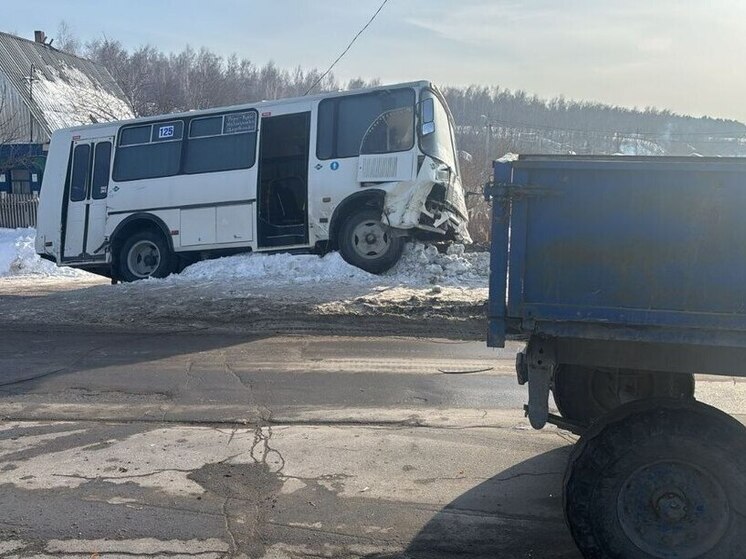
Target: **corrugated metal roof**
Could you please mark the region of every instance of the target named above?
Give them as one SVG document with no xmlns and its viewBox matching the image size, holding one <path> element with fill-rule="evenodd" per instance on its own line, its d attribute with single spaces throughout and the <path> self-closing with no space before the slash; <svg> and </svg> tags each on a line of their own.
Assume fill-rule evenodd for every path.
<svg viewBox="0 0 746 559">
<path fill-rule="evenodd" d="M 16 103 L 21 100 L 47 138 L 56 129 L 84 124 L 94 121 L 118 120 L 132 118 L 134 114 L 121 89 L 105 68 L 88 60 L 63 52 L 46 45 L 0 32 L 0 70 L 6 83 L 14 90 Z M 29 85 L 33 67 L 32 93 Z"/>
</svg>

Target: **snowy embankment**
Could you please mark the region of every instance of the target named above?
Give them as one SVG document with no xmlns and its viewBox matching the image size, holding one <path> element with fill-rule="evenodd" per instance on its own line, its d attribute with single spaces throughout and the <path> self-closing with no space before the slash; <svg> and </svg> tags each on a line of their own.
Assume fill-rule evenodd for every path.
<svg viewBox="0 0 746 559">
<path fill-rule="evenodd" d="M 185 269 L 182 273 L 163 280 L 151 280 L 147 282 L 165 282 L 174 284 L 251 280 L 252 285 L 306 284 L 405 285 L 411 287 L 430 287 L 434 285 L 473 287 L 486 287 L 489 267 L 489 255 L 482 252 L 468 253 L 461 244 L 452 245 L 445 254 L 439 252 L 436 247 L 411 242 L 406 248 L 401 260 L 393 269 L 381 276 L 375 276 L 346 263 L 337 252 L 320 257 L 314 255 L 264 254 L 245 254 L 199 262 Z M 34 250 L 35 230 L 29 229 L 0 229 L 0 276 L 35 276 L 68 278 L 73 279 L 89 275 L 82 271 L 55 265 L 40 258 Z"/>
<path fill-rule="evenodd" d="M 254 254 L 240 255 L 199 262 L 185 269 L 181 274 L 165 281 L 183 282 L 196 280 L 211 281 L 248 279 L 270 283 L 313 283 L 392 284 L 403 284 L 409 286 L 455 285 L 473 287 L 486 286 L 489 267 L 489 258 L 487 253 L 466 253 L 462 244 L 450 246 L 446 254 L 440 253 L 436 247 L 417 243 L 409 243 L 406 248 L 401 260 L 391 271 L 379 276 L 370 274 L 346 263 L 336 251 L 325 256 L 277 254 L 270 255 Z"/>
<path fill-rule="evenodd" d="M 39 258 L 34 251 L 34 230 L 30 229 L 0 230 L 0 316 L 5 324 L 94 325 L 143 331 L 165 329 L 220 328 L 264 334 L 268 331 L 373 335 L 379 332 L 395 335 L 438 337 L 461 339 L 482 339 L 484 335 L 484 307 L 487 297 L 488 253 L 466 252 L 462 245 L 452 245 L 445 254 L 434 247 L 412 242 L 407 246 L 400 262 L 386 274 L 376 276 L 349 265 L 336 252 L 325 255 L 247 254 L 200 262 L 166 279 L 148 280 L 113 286 L 104 278 L 69 268 L 60 268 Z"/>
<path fill-rule="evenodd" d="M 66 267 L 61 268 L 50 262 L 41 259 L 35 252 L 35 230 L 31 228 L 7 229 L 0 228 L 0 277 L 7 276 L 22 276 L 29 275 L 49 277 L 64 277 L 73 278 L 88 275 L 84 272 Z"/>
</svg>

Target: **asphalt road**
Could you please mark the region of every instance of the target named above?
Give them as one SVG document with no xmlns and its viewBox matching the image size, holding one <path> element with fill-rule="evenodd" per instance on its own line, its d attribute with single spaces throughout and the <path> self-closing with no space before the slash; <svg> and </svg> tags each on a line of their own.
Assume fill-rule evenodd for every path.
<svg viewBox="0 0 746 559">
<path fill-rule="evenodd" d="M 525 393 L 515 383 L 512 366 L 517 344 L 497 352 L 477 342 L 418 338 L 297 336 L 193 330 L 154 333 L 110 332 L 95 327 L 26 328 L 16 325 L 0 335 L 0 509 L 0 557 L 265 557 L 269 558 L 342 557 L 394 558 L 421 557 L 579 558 L 561 517 L 561 480 L 573 437 L 554 428 L 531 432 L 520 411 Z M 704 396 L 728 409 L 744 410 L 744 383 L 700 382 Z"/>
</svg>

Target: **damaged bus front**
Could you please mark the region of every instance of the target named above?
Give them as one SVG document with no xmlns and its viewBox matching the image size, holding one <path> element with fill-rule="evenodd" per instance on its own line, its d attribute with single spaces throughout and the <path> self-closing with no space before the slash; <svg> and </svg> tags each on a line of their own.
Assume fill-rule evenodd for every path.
<svg viewBox="0 0 746 559">
<path fill-rule="evenodd" d="M 399 182 L 386 193 L 383 211 L 388 225 L 409 231 L 412 236 L 438 240 L 455 240 L 467 243 L 471 241 L 467 228 L 468 219 L 463 189 L 461 182 L 456 148 L 453 119 L 441 94 L 434 87 L 430 86 L 421 90 L 417 111 L 418 156 L 414 180 Z M 394 111 L 384 114 L 372 125 L 361 146 L 360 170 L 370 165 L 371 158 L 375 162 L 375 143 L 371 139 L 380 119 L 394 120 L 406 118 L 406 111 Z M 406 126 L 386 128 L 392 129 L 407 130 Z"/>
<path fill-rule="evenodd" d="M 399 259 L 405 238 L 438 241 L 471 242 L 467 227 L 468 217 L 458 164 L 453 118 L 441 93 L 430 82 L 417 82 L 350 97 L 325 101 L 319 107 L 320 139 L 324 128 L 325 103 L 336 104 L 335 116 L 341 135 L 358 118 L 364 119 L 366 111 L 376 115 L 367 121 L 357 157 L 357 180 L 359 191 L 340 202 L 334 216 L 345 215 L 343 219 L 333 219 L 329 237 L 348 262 L 372 272 L 381 272 L 391 267 Z M 369 207 L 360 209 L 360 201 Z"/>
</svg>

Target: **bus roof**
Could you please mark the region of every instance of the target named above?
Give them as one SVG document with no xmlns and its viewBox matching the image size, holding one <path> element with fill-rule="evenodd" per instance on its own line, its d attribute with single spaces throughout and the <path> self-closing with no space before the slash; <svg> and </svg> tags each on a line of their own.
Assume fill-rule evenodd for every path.
<svg viewBox="0 0 746 559">
<path fill-rule="evenodd" d="M 191 117 L 197 115 L 223 112 L 227 110 L 257 108 L 275 106 L 305 101 L 315 101 L 330 98 L 361 94 L 375 91 L 406 87 L 419 88 L 428 87 L 435 88 L 431 81 L 424 80 L 417 81 L 389 84 L 367 88 L 329 92 L 311 95 L 271 100 L 227 106 L 214 107 L 207 109 L 191 110 L 183 112 L 163 114 L 118 121 L 111 121 L 60 129 L 67 133 L 79 131 L 89 131 L 99 128 L 109 128 L 113 126 L 121 126 L 133 123 L 144 123 L 161 120 L 165 118 L 172 119 Z"/>
</svg>

